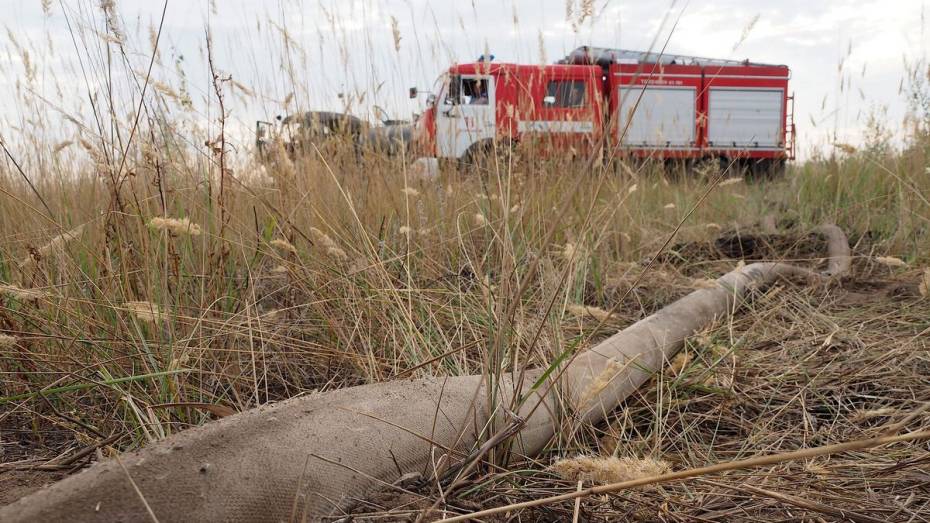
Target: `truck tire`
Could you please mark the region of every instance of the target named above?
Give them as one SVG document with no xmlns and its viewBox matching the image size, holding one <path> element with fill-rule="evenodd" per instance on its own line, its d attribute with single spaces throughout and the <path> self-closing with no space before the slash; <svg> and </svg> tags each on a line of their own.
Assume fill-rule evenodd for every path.
<svg viewBox="0 0 930 523">
<path fill-rule="evenodd" d="M 750 161 L 746 174 L 748 179 L 757 180 L 776 180 L 784 177 L 787 169 L 787 165 L 785 159 L 773 158 L 768 158 Z"/>
<path fill-rule="evenodd" d="M 514 151 L 513 143 L 509 140 L 505 141 L 497 140 L 484 140 L 474 144 L 468 149 L 459 163 L 465 172 L 476 172 L 483 176 L 485 176 L 496 173 L 499 165 L 503 166 L 508 161 L 510 156 Z"/>
<path fill-rule="evenodd" d="M 746 160 L 737 158 L 719 157 L 719 163 L 720 171 L 725 174 L 727 178 L 739 178 L 748 176 L 749 166 Z"/>
<path fill-rule="evenodd" d="M 772 161 L 769 173 L 770 179 L 775 180 L 783 178 L 787 175 L 788 166 L 787 165 L 787 160 L 783 159 L 777 159 Z"/>
</svg>

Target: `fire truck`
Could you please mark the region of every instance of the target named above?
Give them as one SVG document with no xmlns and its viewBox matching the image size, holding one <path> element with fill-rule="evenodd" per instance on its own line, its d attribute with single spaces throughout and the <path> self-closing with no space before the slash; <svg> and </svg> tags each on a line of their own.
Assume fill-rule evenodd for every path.
<svg viewBox="0 0 930 523">
<path fill-rule="evenodd" d="M 549 65 L 526 65 L 496 62 L 483 57 L 476 62 L 454 65 L 441 75 L 427 99 L 427 108 L 417 120 L 413 135 L 416 147 L 426 156 L 469 162 L 503 144 L 538 143 L 537 153 L 546 156 L 566 154 L 581 155 L 599 154 L 632 158 L 690 162 L 711 160 L 738 164 L 759 173 L 778 173 L 795 154 L 795 129 L 793 121 L 793 99 L 788 90 L 790 74 L 788 66 L 583 46 L 556 63 Z M 414 98 L 419 93 L 414 87 L 409 94 Z"/>
</svg>

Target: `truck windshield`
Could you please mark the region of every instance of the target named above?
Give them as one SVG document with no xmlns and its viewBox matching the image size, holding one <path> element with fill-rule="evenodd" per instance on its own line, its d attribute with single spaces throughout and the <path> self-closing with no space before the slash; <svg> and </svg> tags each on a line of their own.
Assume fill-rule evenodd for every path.
<svg viewBox="0 0 930 523">
<path fill-rule="evenodd" d="M 451 77 L 446 95 L 443 99 L 444 105 L 487 105 L 489 101 L 488 79 L 484 78 L 464 78 L 458 75 Z"/>
</svg>

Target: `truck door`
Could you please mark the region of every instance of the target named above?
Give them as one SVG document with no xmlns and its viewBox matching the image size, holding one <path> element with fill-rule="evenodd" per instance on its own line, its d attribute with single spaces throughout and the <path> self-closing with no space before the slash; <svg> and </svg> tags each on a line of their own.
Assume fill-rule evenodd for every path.
<svg viewBox="0 0 930 523">
<path fill-rule="evenodd" d="M 519 130 L 526 138 L 542 145 L 538 152 L 542 157 L 557 151 L 562 153 L 589 154 L 597 142 L 601 125 L 599 120 L 600 108 L 600 94 L 594 73 L 601 70 L 593 68 L 586 68 L 579 71 L 567 72 L 548 72 L 535 94 L 536 99 L 536 111 L 533 119 L 524 119 L 519 122 Z"/>
<path fill-rule="evenodd" d="M 438 156 L 446 158 L 461 158 L 472 145 L 480 141 L 493 139 L 496 133 L 495 118 L 495 83 L 493 75 L 451 75 L 443 96 L 438 103 L 436 118 L 436 143 Z"/>
<path fill-rule="evenodd" d="M 758 159 L 786 158 L 791 153 L 786 142 L 787 118 L 787 91 L 790 72 L 786 66 L 748 65 L 735 66 L 709 66 L 704 68 L 704 110 L 706 114 L 705 143 L 706 150 L 716 155 L 730 158 L 743 157 Z"/>
<path fill-rule="evenodd" d="M 696 143 L 695 126 L 696 89 L 688 86 L 634 86 L 618 88 L 619 122 L 619 129 L 622 134 L 622 143 L 623 147 L 650 149 L 694 148 Z"/>
<path fill-rule="evenodd" d="M 718 148 L 749 149 L 784 149 L 783 139 L 785 118 L 784 113 L 785 90 L 773 88 L 725 87 L 711 87 L 708 93 L 708 125 L 707 138 L 709 147 Z"/>
</svg>

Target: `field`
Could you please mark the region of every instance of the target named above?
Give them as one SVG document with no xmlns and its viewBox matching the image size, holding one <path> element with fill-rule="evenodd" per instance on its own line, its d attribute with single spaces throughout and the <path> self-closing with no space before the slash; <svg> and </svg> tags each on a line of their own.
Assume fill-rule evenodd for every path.
<svg viewBox="0 0 930 523">
<path fill-rule="evenodd" d="M 207 147 L 156 118 L 120 122 L 121 137 L 55 142 L 25 136 L 0 173 L 0 506 L 85 467 L 90 462 L 149 445 L 186 429 L 273 401 L 362 384 L 420 377 L 502 373 L 553 364 L 568 346 L 582 350 L 724 274 L 745 260 L 786 260 L 822 269 L 823 244 L 811 231 L 821 223 L 836 223 L 848 234 L 854 257 L 851 274 L 826 286 L 788 280 L 755 295 L 745 307 L 692 337 L 682 352 L 603 423 L 580 426 L 556 438 L 542 455 L 508 465 L 484 462 L 452 493 L 427 476 L 359 500 L 352 509 L 357 521 L 432 518 L 569 492 L 598 465 L 598 484 L 875 436 L 930 428 L 930 233 L 930 117 L 919 114 L 902 145 L 890 145 L 880 137 L 859 147 L 845 145 L 795 164 L 778 180 L 754 180 L 707 166 L 682 177 L 647 163 L 542 160 L 530 154 L 500 155 L 482 171 L 448 166 L 428 179 L 409 169 L 411 158 L 355 153 L 341 143 L 328 143 L 293 159 L 280 155 L 264 166 L 248 153 L 234 155 L 221 132 Z M 501 515 L 499 521 L 824 521 L 924 521 L 930 519 L 929 443 L 910 442 L 649 486 Z M 556 459 L 590 457 L 552 467 Z"/>
<path fill-rule="evenodd" d="M 658 459 L 677 469 L 868 436 L 925 404 L 929 390 L 927 336 L 930 301 L 926 299 L 929 195 L 925 148 L 880 159 L 865 153 L 799 165 L 783 180 L 769 182 L 715 177 L 676 179 L 629 168 L 565 176 L 574 167 L 518 159 L 492 174 L 447 172 L 435 180 L 413 180 L 400 160 L 316 156 L 279 166 L 272 180 L 254 180 L 228 172 L 220 189 L 202 163 L 140 158 L 120 190 L 92 172 L 36 185 L 40 199 L 10 171 L 3 181 L 3 280 L 3 481 L 5 502 L 86 462 L 68 458 L 101 442 L 104 455 L 145 445 L 215 416 L 312 391 L 424 375 L 472 374 L 548 364 L 567 343 L 594 342 L 726 272 L 741 259 L 789 259 L 816 266 L 820 243 L 806 232 L 815 224 L 834 221 L 849 233 L 855 256 L 853 273 L 836 286 L 809 288 L 784 283 L 757 297 L 748 309 L 694 337 L 683 354 L 604 424 L 583 429 L 539 459 L 503 472 L 483 471 L 461 495 L 460 507 L 490 506 L 543 495 L 569 486 L 545 469 L 553 458 L 584 455 Z M 926 512 L 924 445 L 900 445 L 873 451 L 718 476 L 582 502 L 582 513 L 593 519 L 639 515 L 647 519 L 815 517 L 814 513 L 743 487 L 748 483 L 886 520 Z M 422 499 L 390 500 L 359 506 L 361 514 L 419 506 Z M 534 512 L 530 519 L 561 519 L 573 510 L 571 503 Z M 761 223 L 766 215 L 774 216 L 777 232 Z M 427 500 L 436 495 L 426 484 L 420 492 Z M 919 416 L 907 428 L 927 425 Z"/>
</svg>

